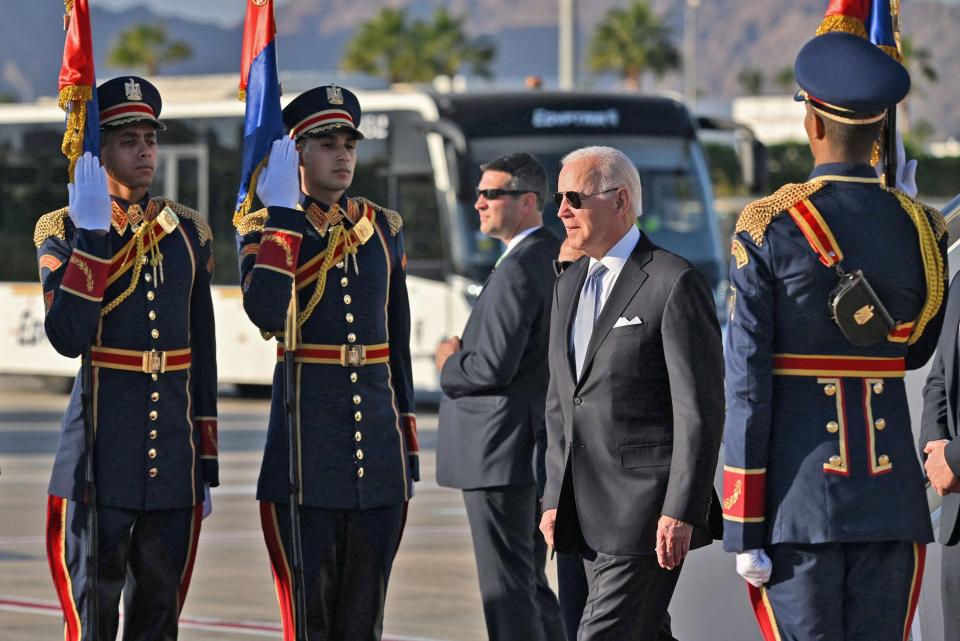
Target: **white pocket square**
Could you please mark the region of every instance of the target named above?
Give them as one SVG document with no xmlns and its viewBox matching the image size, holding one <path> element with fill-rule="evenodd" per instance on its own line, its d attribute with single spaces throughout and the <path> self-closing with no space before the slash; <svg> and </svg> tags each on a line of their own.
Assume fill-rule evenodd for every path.
<svg viewBox="0 0 960 641">
<path fill-rule="evenodd" d="M 613 326 L 613 328 L 616 328 L 637 325 L 641 325 L 643 322 L 642 318 L 636 317 L 629 319 L 625 317 L 620 317 Z"/>
</svg>

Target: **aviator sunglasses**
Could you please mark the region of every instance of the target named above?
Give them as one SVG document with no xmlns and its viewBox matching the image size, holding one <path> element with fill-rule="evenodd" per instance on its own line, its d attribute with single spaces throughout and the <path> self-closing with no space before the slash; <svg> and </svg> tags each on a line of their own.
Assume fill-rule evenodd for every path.
<svg viewBox="0 0 960 641">
<path fill-rule="evenodd" d="M 518 190 L 496 189 L 493 188 L 489 189 L 476 189 L 477 197 L 482 196 L 487 200 L 496 200 L 505 195 L 509 195 L 514 196 L 529 193 L 535 193 L 530 190 Z"/>
<path fill-rule="evenodd" d="M 564 198 L 566 198 L 571 207 L 575 209 L 581 208 L 583 200 L 595 196 L 600 195 L 614 191 L 616 191 L 620 187 L 613 187 L 613 188 L 590 194 L 584 194 L 575 191 L 557 192 L 554 195 L 554 200 L 558 208 L 561 206 Z"/>
</svg>

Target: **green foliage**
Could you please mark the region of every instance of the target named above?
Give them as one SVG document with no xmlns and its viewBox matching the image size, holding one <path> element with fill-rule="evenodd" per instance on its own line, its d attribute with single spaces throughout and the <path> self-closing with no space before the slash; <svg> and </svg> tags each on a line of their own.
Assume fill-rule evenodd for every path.
<svg viewBox="0 0 960 641">
<path fill-rule="evenodd" d="M 784 93 L 793 93 L 796 85 L 794 69 L 788 66 L 780 69 L 774 76 L 773 80 L 779 90 L 780 90 Z"/>
<path fill-rule="evenodd" d="M 591 70 L 598 73 L 613 72 L 620 74 L 629 89 L 639 89 L 641 76 L 649 71 L 659 78 L 669 71 L 680 68 L 680 55 L 672 43 L 668 29 L 644 0 L 634 0 L 624 9 L 610 9 L 596 26 L 589 47 L 587 61 Z"/>
<path fill-rule="evenodd" d="M 764 76 L 760 70 L 753 68 L 745 68 L 737 73 L 737 80 L 746 95 L 761 95 L 764 83 Z"/>
<path fill-rule="evenodd" d="M 722 197 L 739 196 L 746 195 L 749 191 L 743 181 L 742 169 L 735 149 L 729 145 L 712 143 L 708 143 L 703 146 L 709 162 L 711 181 L 716 197 Z"/>
<path fill-rule="evenodd" d="M 342 70 L 358 72 L 380 77 L 390 82 L 428 82 L 439 75 L 452 76 L 469 66 L 475 74 L 485 78 L 492 78 L 491 64 L 495 54 L 495 47 L 485 39 L 468 37 L 465 28 L 465 17 L 456 17 L 443 8 L 437 9 L 429 22 L 418 19 L 409 20 L 406 10 L 385 7 L 372 19 L 362 24 L 346 47 L 341 63 Z"/>
<path fill-rule="evenodd" d="M 159 72 L 160 66 L 181 61 L 192 56 L 192 48 L 185 40 L 170 41 L 165 25 L 159 24 L 149 24 L 141 23 L 132 26 L 118 34 L 107 57 L 107 64 L 112 67 L 129 68 L 142 68 L 149 77 Z"/>
<path fill-rule="evenodd" d="M 812 154 L 807 143 L 790 142 L 767 146 L 770 191 L 775 190 L 788 183 L 801 183 L 807 180 L 814 165 Z"/>
</svg>

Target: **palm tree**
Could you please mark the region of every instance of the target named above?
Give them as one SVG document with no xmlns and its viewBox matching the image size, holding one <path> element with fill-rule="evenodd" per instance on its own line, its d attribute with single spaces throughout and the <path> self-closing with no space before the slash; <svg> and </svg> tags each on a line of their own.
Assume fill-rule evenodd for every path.
<svg viewBox="0 0 960 641">
<path fill-rule="evenodd" d="M 438 75 L 454 75 L 468 65 L 476 75 L 487 78 L 493 77 L 490 66 L 495 54 L 494 46 L 484 39 L 468 37 L 464 28 L 465 18 L 453 16 L 443 8 L 437 9 L 430 22 L 417 19 L 409 21 L 405 9 L 383 8 L 375 17 L 361 25 L 353 39 L 347 44 L 341 65 L 344 70 L 364 73 L 380 77 L 390 82 L 428 82 Z"/>
<path fill-rule="evenodd" d="M 764 83 L 764 76 L 760 70 L 752 68 L 743 68 L 737 75 L 737 80 L 746 95 L 759 95 L 762 91 Z"/>
<path fill-rule="evenodd" d="M 774 82 L 778 88 L 786 94 L 791 94 L 795 92 L 796 85 L 794 69 L 788 66 L 780 69 L 774 76 Z"/>
<path fill-rule="evenodd" d="M 921 77 L 928 83 L 932 84 L 938 82 L 939 76 L 932 64 L 932 54 L 930 50 L 922 47 L 915 47 L 911 38 L 903 37 L 901 42 L 903 59 L 904 64 L 910 72 L 912 83 L 911 93 L 900 103 L 900 111 L 903 117 L 898 121 L 900 131 L 906 135 L 913 134 L 917 133 L 912 131 L 910 98 L 917 95 L 922 96 L 925 94 L 921 84 L 915 81 Z M 924 120 L 916 125 L 924 124 Z M 926 122 L 928 128 L 930 123 Z"/>
<path fill-rule="evenodd" d="M 641 77 L 651 71 L 658 79 L 671 70 L 678 69 L 680 65 L 679 53 L 672 43 L 668 29 L 644 0 L 634 0 L 626 9 L 611 9 L 596 26 L 589 46 L 588 65 L 594 72 L 601 73 L 609 71 L 619 73 L 629 90 L 639 90 Z"/>
<path fill-rule="evenodd" d="M 112 67 L 131 68 L 143 68 L 148 76 L 156 75 L 159 71 L 160 66 L 181 61 L 192 56 L 192 48 L 185 40 L 170 41 L 165 25 L 140 23 L 134 25 L 119 33 L 107 57 L 107 64 Z"/>
</svg>

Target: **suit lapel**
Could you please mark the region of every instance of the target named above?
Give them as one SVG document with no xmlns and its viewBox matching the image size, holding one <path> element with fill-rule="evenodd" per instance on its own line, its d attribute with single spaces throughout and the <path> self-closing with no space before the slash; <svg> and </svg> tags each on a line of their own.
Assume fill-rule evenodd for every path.
<svg viewBox="0 0 960 641">
<path fill-rule="evenodd" d="M 571 355 L 573 351 L 570 343 L 572 327 L 579 301 L 579 295 L 583 287 L 588 271 L 589 259 L 584 257 L 578 260 L 574 265 L 569 268 L 570 277 L 560 281 L 559 286 L 565 286 L 561 292 L 558 286 L 559 309 L 566 309 L 566 317 L 562 326 L 563 336 L 564 358 L 567 363 L 567 368 L 572 384 L 576 383 L 575 367 Z"/>
<path fill-rule="evenodd" d="M 600 345 L 609 333 L 616 321 L 644 283 L 648 276 L 642 267 L 652 259 L 652 246 L 645 236 L 641 237 L 619 275 L 608 299 L 604 304 L 591 336 L 583 366 L 582 374 L 586 374 L 589 370 L 592 361 Z"/>
</svg>

